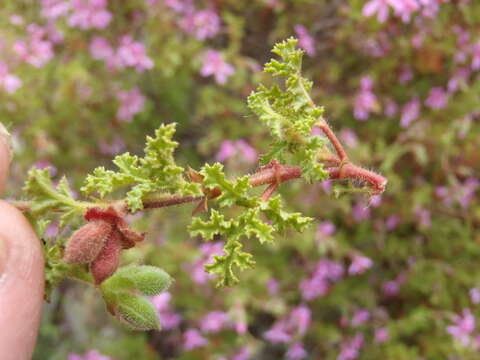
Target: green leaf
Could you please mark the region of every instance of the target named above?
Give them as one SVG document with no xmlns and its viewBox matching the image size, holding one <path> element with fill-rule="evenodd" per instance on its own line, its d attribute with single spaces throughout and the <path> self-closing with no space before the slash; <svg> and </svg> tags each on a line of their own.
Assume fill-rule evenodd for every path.
<svg viewBox="0 0 480 360">
<path fill-rule="evenodd" d="M 282 203 L 281 198 L 278 194 L 277 196 L 271 198 L 266 202 L 262 202 L 261 209 L 265 214 L 272 222 L 272 226 L 276 229 L 276 231 L 282 232 L 289 228 L 294 228 L 297 232 L 301 232 L 314 220 L 311 218 L 302 216 L 301 213 L 289 213 L 283 210 L 283 206 Z"/>
<path fill-rule="evenodd" d="M 200 235 L 207 240 L 213 240 L 214 236 L 222 233 L 229 232 L 232 228 L 232 222 L 225 220 L 224 216 L 214 209 L 212 209 L 209 221 L 204 221 L 197 217 L 193 217 L 192 223 L 189 227 L 189 231 L 191 236 L 195 236 Z"/>
<path fill-rule="evenodd" d="M 225 255 L 218 255 L 214 256 L 214 263 L 204 265 L 208 273 L 217 274 L 221 277 L 217 283 L 217 287 L 232 286 L 239 282 L 238 278 L 234 272 L 234 266 L 238 266 L 242 270 L 253 267 L 255 263 L 252 258 L 251 254 L 241 251 L 243 245 L 238 241 L 229 241 L 224 249 Z"/>
<path fill-rule="evenodd" d="M 61 219 L 60 226 L 64 226 L 65 224 L 76 216 L 82 215 L 86 209 L 86 204 L 75 200 L 72 192 L 65 177 L 61 179 L 57 186 L 54 185 L 50 176 L 49 168 L 42 169 L 32 168 L 28 173 L 28 177 L 23 189 L 31 200 L 30 211 L 37 217 L 46 214 L 52 210 L 59 211 L 64 213 Z"/>
<path fill-rule="evenodd" d="M 155 137 L 147 137 L 146 146 L 144 150 L 145 156 L 141 158 L 126 153 L 116 156 L 113 161 L 119 171 L 107 170 L 103 167 L 99 167 L 87 176 L 81 191 L 88 194 L 96 191 L 102 198 L 119 189 L 126 187 L 131 187 L 126 196 L 126 201 L 130 211 L 134 212 L 143 208 L 143 199 L 149 194 L 154 193 L 201 196 L 201 190 L 199 184 L 187 182 L 183 176 L 184 169 L 176 164 L 173 155 L 178 143 L 172 140 L 175 130 L 175 124 L 162 125 L 155 132 Z"/>
<path fill-rule="evenodd" d="M 221 194 L 216 200 L 220 207 L 229 207 L 233 205 L 239 205 L 249 207 L 254 206 L 256 202 L 255 198 L 250 197 L 247 193 L 251 188 L 248 175 L 243 177 L 238 178 L 233 182 L 227 180 L 223 171 L 223 165 L 219 163 L 211 165 L 206 164 L 200 171 L 203 177 L 203 185 L 209 189 L 220 188 Z"/>
<path fill-rule="evenodd" d="M 259 207 L 245 211 L 239 218 L 239 227 L 243 229 L 243 233 L 248 237 L 255 235 L 262 244 L 266 242 L 273 242 L 273 237 L 272 233 L 274 230 L 272 226 L 263 222 L 259 217 L 260 211 Z"/>
</svg>

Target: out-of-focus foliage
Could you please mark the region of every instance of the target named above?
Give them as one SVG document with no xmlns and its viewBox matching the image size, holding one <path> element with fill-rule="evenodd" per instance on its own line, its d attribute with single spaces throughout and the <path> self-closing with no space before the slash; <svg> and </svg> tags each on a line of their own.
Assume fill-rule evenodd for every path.
<svg viewBox="0 0 480 360">
<path fill-rule="evenodd" d="M 124 254 L 123 264 L 144 263 L 162 267 L 176 279 L 169 290 L 152 298 L 163 330 L 139 334 L 107 321 L 104 306 L 94 291 L 76 282 L 66 282 L 54 292 L 45 308 L 35 359 L 65 359 L 70 353 L 85 354 L 84 359 L 100 358 L 93 348 L 113 359 L 243 359 L 314 358 L 337 359 L 478 359 L 480 280 L 477 269 L 480 256 L 479 135 L 480 3 L 472 0 L 364 0 L 270 0 L 238 1 L 138 0 L 118 1 L 6 0 L 0 6 L 0 114 L 14 136 L 15 155 L 8 195 L 18 198 L 29 167 L 54 166 L 50 174 L 56 182 L 65 173 L 71 180 L 70 189 L 80 189 L 84 175 L 100 165 L 111 171 L 111 158 L 124 151 L 143 157 L 144 138 L 162 124 L 178 123 L 175 140 L 182 145 L 176 150 L 178 166 L 198 168 L 205 162 L 223 161 L 226 175 L 242 175 L 256 170 L 258 154 L 269 153 L 267 130 L 247 108 L 246 99 L 257 84 L 271 81 L 260 70 L 275 42 L 295 34 L 309 56 L 304 58 L 305 77 L 313 79 L 312 100 L 325 108 L 325 113 L 354 161 L 379 170 L 390 180 L 385 195 L 370 200 L 352 195 L 336 200 L 324 193 L 335 192 L 335 184 L 287 183 L 280 188 L 286 212 L 300 212 L 314 218 L 313 225 L 299 236 L 285 228 L 275 242 L 264 247 L 250 240 L 242 251 L 255 254 L 255 269 L 243 271 L 241 283 L 229 289 L 214 289 L 219 278 L 205 273 L 204 265 L 223 252 L 223 236 L 206 243 L 188 235 L 191 205 L 157 210 L 132 219 L 136 228 L 149 231 L 146 242 Z M 45 241 L 66 236 L 54 223 L 47 227 Z M 76 195 L 59 183 L 59 201 Z M 270 200 L 271 208 L 280 206 L 278 197 Z"/>
</svg>

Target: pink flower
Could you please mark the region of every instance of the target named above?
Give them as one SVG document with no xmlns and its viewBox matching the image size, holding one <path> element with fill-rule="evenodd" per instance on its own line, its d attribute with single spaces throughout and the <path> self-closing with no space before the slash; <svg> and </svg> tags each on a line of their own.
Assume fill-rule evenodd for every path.
<svg viewBox="0 0 480 360">
<path fill-rule="evenodd" d="M 367 120 L 371 112 L 377 109 L 378 105 L 377 98 L 372 91 L 373 84 L 371 80 L 367 75 L 361 79 L 361 90 L 357 94 L 354 99 L 354 117 L 358 120 Z"/>
<path fill-rule="evenodd" d="M 473 340 L 471 335 L 475 329 L 475 319 L 469 309 L 463 309 L 463 317 L 456 315 L 453 318 L 454 324 L 447 327 L 447 332 L 456 340 L 460 342 L 463 346 L 467 346 L 472 345 Z"/>
<path fill-rule="evenodd" d="M 335 262 L 328 259 L 321 259 L 317 264 L 317 266 L 311 278 L 302 280 L 300 284 L 300 288 L 302 292 L 302 297 L 306 300 L 311 300 L 317 297 L 325 295 L 330 290 L 330 285 L 338 281 L 342 278 L 344 271 L 343 266 Z"/>
<path fill-rule="evenodd" d="M 211 10 L 200 10 L 192 14 L 190 18 L 189 32 L 195 35 L 198 40 L 204 40 L 216 36 L 220 29 L 220 19 L 218 15 L 215 11 Z"/>
<path fill-rule="evenodd" d="M 339 136 L 344 144 L 348 147 L 355 148 L 358 144 L 358 139 L 356 134 L 353 130 L 349 128 L 344 128 L 346 129 L 342 129 L 339 133 Z"/>
<path fill-rule="evenodd" d="M 286 323 L 282 321 L 280 321 L 275 323 L 273 327 L 271 329 L 264 333 L 264 338 L 273 344 L 284 343 L 288 343 L 291 341 L 292 337 L 288 332 L 288 328 Z"/>
<path fill-rule="evenodd" d="M 236 71 L 233 66 L 224 61 L 222 54 L 217 51 L 213 50 L 208 50 L 204 55 L 203 61 L 203 65 L 200 71 L 200 74 L 205 77 L 213 75 L 215 77 L 215 81 L 220 85 L 224 85 L 229 77 Z"/>
<path fill-rule="evenodd" d="M 194 282 L 197 284 L 204 284 L 210 279 L 214 279 L 216 275 L 207 273 L 204 268 L 205 265 L 213 262 L 213 255 L 223 255 L 223 249 L 224 245 L 223 242 L 214 242 L 212 243 L 206 243 L 201 245 L 200 249 L 202 256 L 196 260 L 193 264 L 190 269 L 192 280 Z"/>
<path fill-rule="evenodd" d="M 41 15 L 49 19 L 55 19 L 62 16 L 67 14 L 71 7 L 69 6 L 71 5 L 69 1 L 61 0 L 42 0 L 41 4 L 42 8 Z"/>
<path fill-rule="evenodd" d="M 3 88 L 7 93 L 11 94 L 15 93 L 18 88 L 22 86 L 22 81 L 17 77 L 16 76 L 11 74 L 6 63 L 0 62 L 0 87 L 4 87 Z"/>
<path fill-rule="evenodd" d="M 223 162 L 236 155 L 240 155 L 240 159 L 248 163 L 254 163 L 257 161 L 258 157 L 257 151 L 252 147 L 243 139 L 240 139 L 235 142 L 228 140 L 224 140 L 221 145 L 219 151 L 216 156 L 217 161 Z"/>
<path fill-rule="evenodd" d="M 92 28 L 103 29 L 107 27 L 112 19 L 112 14 L 107 9 L 107 0 L 72 0 L 71 5 L 74 12 L 69 18 L 68 21 L 69 26 L 78 28 L 85 30 Z"/>
<path fill-rule="evenodd" d="M 369 2 L 364 5 L 362 12 L 364 16 L 369 17 L 373 16 L 373 15 L 377 14 L 377 19 L 378 21 L 383 23 L 384 22 L 388 19 L 389 13 L 389 0 L 370 0 Z"/>
<path fill-rule="evenodd" d="M 300 47 L 302 47 L 309 56 L 314 56 L 316 51 L 315 50 L 315 42 L 314 38 L 310 35 L 307 29 L 302 25 L 295 25 L 295 31 L 299 39 L 299 43 Z"/>
<path fill-rule="evenodd" d="M 304 359 L 307 355 L 307 353 L 304 348 L 302 343 L 298 342 L 290 346 L 286 354 L 287 359 L 294 360 L 299 360 Z"/>
<path fill-rule="evenodd" d="M 421 227 L 429 228 L 432 225 L 431 220 L 431 214 L 429 210 L 420 207 L 415 210 L 415 214 L 418 220 Z"/>
<path fill-rule="evenodd" d="M 171 295 L 168 291 L 160 294 L 153 297 L 151 301 L 153 305 L 156 309 L 158 313 L 161 320 L 161 324 L 163 329 L 167 330 L 175 328 L 180 324 L 182 318 L 180 314 L 175 313 L 171 308 L 170 303 L 171 299 Z"/>
<path fill-rule="evenodd" d="M 363 202 L 357 202 L 352 208 L 352 213 L 353 219 L 357 222 L 361 222 L 365 221 L 369 219 L 371 214 L 370 208 L 366 206 Z"/>
<path fill-rule="evenodd" d="M 434 109 L 439 109 L 443 108 L 447 105 L 448 99 L 448 94 L 440 87 L 435 87 L 431 89 L 427 99 L 426 98 L 425 104 L 430 107 Z"/>
<path fill-rule="evenodd" d="M 267 283 L 267 288 L 270 295 L 273 296 L 277 294 L 279 289 L 279 284 L 277 280 L 275 279 L 270 279 Z"/>
<path fill-rule="evenodd" d="M 321 223 L 320 223 L 317 229 L 317 239 L 321 239 L 323 238 L 332 236 L 335 233 L 336 229 L 335 225 L 331 222 L 329 221 L 325 221 Z"/>
<path fill-rule="evenodd" d="M 469 290 L 469 292 L 470 298 L 473 303 L 476 304 L 480 303 L 480 288 L 473 288 Z"/>
<path fill-rule="evenodd" d="M 362 334 L 358 334 L 353 338 L 348 341 L 341 347 L 341 351 L 338 357 L 337 356 L 337 360 L 352 360 L 357 359 L 360 350 L 363 345 L 364 339 L 363 335 Z"/>
<path fill-rule="evenodd" d="M 420 111 L 420 103 L 418 99 L 419 98 L 413 98 L 411 101 L 404 105 L 402 109 L 400 123 L 401 127 L 405 128 L 409 126 L 412 122 L 418 119 Z"/>
<path fill-rule="evenodd" d="M 234 156 L 236 152 L 236 148 L 234 143 L 230 140 L 223 140 L 220 146 L 220 149 L 216 156 L 216 160 L 222 162 Z"/>
<path fill-rule="evenodd" d="M 104 38 L 99 36 L 95 36 L 90 43 L 89 48 L 90 53 L 93 59 L 100 60 L 106 60 L 110 59 L 114 57 L 114 51 L 107 40 Z"/>
<path fill-rule="evenodd" d="M 229 320 L 229 317 L 227 313 L 220 311 L 212 311 L 203 318 L 200 323 L 200 328 L 202 332 L 207 333 L 216 333 L 222 330 L 227 324 Z"/>
<path fill-rule="evenodd" d="M 304 335 L 310 326 L 311 322 L 311 312 L 307 305 L 300 305 L 292 310 L 289 317 L 289 326 L 300 336 Z"/>
<path fill-rule="evenodd" d="M 370 319 L 370 315 L 369 311 L 365 309 L 361 309 L 361 310 L 356 311 L 351 321 L 351 326 L 356 327 L 357 327 L 365 323 Z"/>
<path fill-rule="evenodd" d="M 138 72 L 153 68 L 154 64 L 151 58 L 147 57 L 145 45 L 139 42 L 133 40 L 133 39 L 130 35 L 126 35 L 121 38 L 119 47 L 116 54 L 118 58 L 118 65 L 120 68 L 131 67 L 135 67 Z"/>
<path fill-rule="evenodd" d="M 348 273 L 351 275 L 358 275 L 363 273 L 370 268 L 373 264 L 372 260 L 369 258 L 364 256 L 358 255 L 354 255 L 351 263 L 348 269 Z"/>
<path fill-rule="evenodd" d="M 186 331 L 185 332 L 183 336 L 183 348 L 185 351 L 189 351 L 194 349 L 197 348 L 206 346 L 208 344 L 208 340 L 205 338 L 201 336 L 200 332 L 196 329 L 191 328 Z"/>
<path fill-rule="evenodd" d="M 117 97 L 121 104 L 117 112 L 117 116 L 118 120 L 122 121 L 131 122 L 134 116 L 143 110 L 145 101 L 145 97 L 141 93 L 137 86 L 129 91 L 122 91 L 118 92 Z"/>
<path fill-rule="evenodd" d="M 383 328 L 379 328 L 375 330 L 374 338 L 374 342 L 377 344 L 379 344 L 388 341 L 389 337 L 388 329 L 384 327 Z"/>
</svg>

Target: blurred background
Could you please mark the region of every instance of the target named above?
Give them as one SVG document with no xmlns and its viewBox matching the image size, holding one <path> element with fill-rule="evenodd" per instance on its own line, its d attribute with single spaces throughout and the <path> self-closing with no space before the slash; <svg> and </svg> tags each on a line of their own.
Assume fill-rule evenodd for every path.
<svg viewBox="0 0 480 360">
<path fill-rule="evenodd" d="M 256 268 L 242 273 L 240 285 L 227 289 L 215 289 L 215 279 L 202 269 L 222 247 L 222 241 L 206 243 L 187 235 L 192 205 L 157 210 L 132 218 L 135 227 L 149 232 L 146 242 L 124 254 L 123 262 L 152 264 L 166 269 L 176 280 L 170 290 L 152 299 L 159 313 L 163 330 L 143 333 L 128 331 L 107 315 L 100 295 L 91 287 L 65 280 L 54 292 L 46 306 L 34 359 L 104 360 L 151 359 L 394 359 L 480 359 L 480 271 L 480 164 L 479 84 L 480 56 L 480 1 L 471 0 L 109 0 L 1 0 L 0 8 L 0 118 L 13 134 L 15 154 L 8 196 L 18 198 L 29 167 L 49 167 L 56 178 L 66 173 L 73 187 L 78 190 L 86 173 L 101 165 L 111 168 L 111 157 L 123 151 L 141 155 L 145 137 L 162 123 L 178 122 L 176 140 L 180 142 L 178 164 L 195 168 L 206 162 L 222 161 L 231 177 L 256 170 L 258 155 L 266 151 L 269 140 L 266 130 L 246 107 L 246 96 L 262 81 L 271 81 L 261 70 L 274 43 L 294 35 L 305 52 L 304 74 L 314 80 L 314 100 L 325 107 L 326 115 L 354 161 L 389 178 L 386 194 L 369 199 L 350 193 L 336 200 L 334 183 L 308 185 L 299 181 L 285 184 L 280 191 L 290 209 L 315 218 L 314 226 L 302 234 L 278 234 L 275 245 L 261 246 L 249 241 L 248 250 L 256 256 Z M 53 223 L 44 235 L 50 242 L 61 236 Z"/>
</svg>

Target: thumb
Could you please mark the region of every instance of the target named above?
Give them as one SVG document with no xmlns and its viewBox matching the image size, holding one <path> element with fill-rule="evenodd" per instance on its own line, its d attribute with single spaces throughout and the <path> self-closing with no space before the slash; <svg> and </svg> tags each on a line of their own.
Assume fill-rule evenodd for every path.
<svg viewBox="0 0 480 360">
<path fill-rule="evenodd" d="M 22 360 L 31 359 L 36 339 L 41 316 L 44 283 L 42 250 L 39 241 L 30 225 L 21 212 L 3 200 L 0 200 L 0 352 L 2 360 Z M 0 191 L 2 191 L 8 174 L 8 168 L 10 160 L 10 150 L 3 127 L 0 123 Z"/>
</svg>

